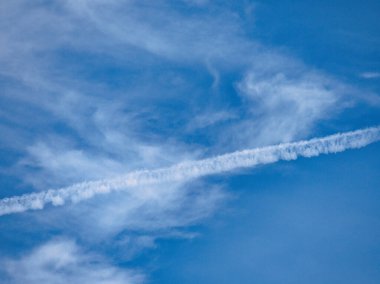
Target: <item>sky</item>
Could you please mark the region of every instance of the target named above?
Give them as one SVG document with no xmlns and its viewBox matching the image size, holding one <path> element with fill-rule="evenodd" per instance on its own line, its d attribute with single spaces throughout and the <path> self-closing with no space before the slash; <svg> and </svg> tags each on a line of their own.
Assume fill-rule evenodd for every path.
<svg viewBox="0 0 380 284">
<path fill-rule="evenodd" d="M 82 0 L 34 1 L 0 1 L 0 284 L 70 283 L 77 284 L 246 283 L 380 283 L 380 180 L 378 172 L 380 168 L 380 36 L 379 1 L 243 0 L 234 1 L 188 0 Z"/>
</svg>

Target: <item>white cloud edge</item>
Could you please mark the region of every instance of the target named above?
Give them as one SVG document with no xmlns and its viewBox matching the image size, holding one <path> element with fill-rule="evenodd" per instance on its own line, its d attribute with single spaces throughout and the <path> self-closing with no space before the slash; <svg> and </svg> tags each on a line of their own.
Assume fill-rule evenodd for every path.
<svg viewBox="0 0 380 284">
<path fill-rule="evenodd" d="M 68 283 L 117 284 L 132 284 L 141 283 L 145 280 L 145 276 L 137 270 L 119 267 L 109 262 L 105 258 L 93 253 L 87 252 L 74 241 L 70 239 L 62 238 L 55 238 L 40 245 L 20 257 L 11 259 L 5 258 L 0 258 L 1 270 L 9 280 L 8 281 L 3 279 L 5 283 L 20 284 L 26 283 L 33 284 L 41 283 L 58 284 Z"/>
<path fill-rule="evenodd" d="M 380 72 L 364 72 L 358 75 L 361 76 L 359 77 L 366 79 L 376 79 L 380 78 Z"/>
</svg>

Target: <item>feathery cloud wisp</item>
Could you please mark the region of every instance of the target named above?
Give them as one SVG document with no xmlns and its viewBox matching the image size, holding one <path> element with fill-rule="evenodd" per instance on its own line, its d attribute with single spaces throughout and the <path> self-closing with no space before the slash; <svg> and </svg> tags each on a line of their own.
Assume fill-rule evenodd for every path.
<svg viewBox="0 0 380 284">
<path fill-rule="evenodd" d="M 294 160 L 300 157 L 313 157 L 322 154 L 336 153 L 351 149 L 360 148 L 380 140 L 380 126 L 355 131 L 337 134 L 320 138 L 315 138 L 310 140 L 281 144 L 259 148 L 240 151 L 201 160 L 181 163 L 170 167 L 153 170 L 145 170 L 132 172 L 112 179 L 80 183 L 60 189 L 28 194 L 7 198 L 0 200 L 0 216 L 3 215 L 31 210 L 43 209 L 45 205 L 50 204 L 57 206 L 63 205 L 66 202 L 77 202 L 88 199 L 98 194 L 105 194 L 114 191 L 118 191 L 137 186 L 143 186 L 168 182 L 174 182 L 183 181 L 207 175 L 220 173 L 244 167 L 252 167 L 258 165 L 273 163 L 282 160 Z"/>
<path fill-rule="evenodd" d="M 360 77 L 366 79 L 376 79 L 380 78 L 380 72 L 364 72 L 360 74 Z"/>
<path fill-rule="evenodd" d="M 113 265 L 106 260 L 96 254 L 87 252 L 74 241 L 66 239 L 54 239 L 43 244 L 30 252 L 15 259 L 8 259 L 4 258 L 0 259 L 1 266 L 0 272 L 4 272 L 6 276 L 10 278 L 10 282 L 5 282 L 14 284 L 25 283 L 35 284 L 38 283 L 52 283 L 56 284 L 67 283 L 89 283 L 100 284 L 104 283 L 117 284 L 144 283 L 144 275 L 137 270 L 123 269 Z"/>
</svg>

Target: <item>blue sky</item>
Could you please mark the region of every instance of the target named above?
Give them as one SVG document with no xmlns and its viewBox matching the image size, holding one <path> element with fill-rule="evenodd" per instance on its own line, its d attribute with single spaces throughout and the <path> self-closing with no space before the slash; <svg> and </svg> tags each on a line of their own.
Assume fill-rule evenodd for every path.
<svg viewBox="0 0 380 284">
<path fill-rule="evenodd" d="M 153 170 L 197 161 L 231 152 L 314 138 L 378 126 L 380 122 L 380 42 L 379 25 L 380 4 L 376 1 L 215 1 L 202 0 L 112 1 L 95 0 L 29 1 L 3 1 L 0 5 L 0 199 L 0 282 L 8 284 L 29 283 L 235 283 L 378 283 L 380 279 L 380 214 L 379 143 L 368 143 L 342 148 L 347 151 L 289 161 L 265 156 L 253 167 L 210 172 L 197 168 L 191 178 L 171 178 L 162 182 L 140 182 L 138 186 L 119 186 L 118 190 L 89 197 L 95 186 L 90 183 L 81 188 L 77 183 L 99 181 L 108 184 L 130 172 L 145 170 L 143 177 L 158 178 Z M 2 215 L 6 198 L 34 193 L 44 195 L 45 190 L 72 187 L 79 192 L 42 205 L 28 195 L 16 204 L 25 209 Z M 95 190 L 102 190 L 98 182 Z"/>
</svg>

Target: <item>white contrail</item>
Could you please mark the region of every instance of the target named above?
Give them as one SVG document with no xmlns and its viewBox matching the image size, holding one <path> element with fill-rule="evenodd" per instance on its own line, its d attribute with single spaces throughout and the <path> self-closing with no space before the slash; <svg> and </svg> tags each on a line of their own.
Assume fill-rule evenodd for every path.
<svg viewBox="0 0 380 284">
<path fill-rule="evenodd" d="M 131 187 L 149 185 L 169 182 L 182 181 L 207 175 L 224 172 L 244 167 L 249 167 L 277 162 L 280 160 L 293 160 L 299 157 L 313 157 L 322 154 L 336 153 L 351 149 L 360 148 L 372 143 L 380 140 L 380 127 L 374 127 L 365 129 L 333 135 L 321 138 L 316 138 L 309 140 L 245 150 L 231 153 L 196 161 L 191 161 L 178 164 L 170 167 L 153 170 L 145 170 L 133 172 L 111 179 L 80 183 L 64 188 L 6 198 L 0 200 L 0 216 L 3 215 L 31 210 L 43 209 L 45 205 L 50 204 L 57 206 L 63 205 L 66 202 L 78 202 L 92 197 L 97 194 L 104 194 L 113 191 L 124 190 Z"/>
</svg>

